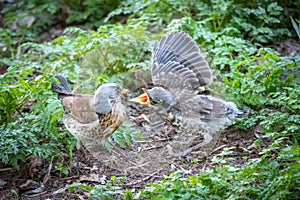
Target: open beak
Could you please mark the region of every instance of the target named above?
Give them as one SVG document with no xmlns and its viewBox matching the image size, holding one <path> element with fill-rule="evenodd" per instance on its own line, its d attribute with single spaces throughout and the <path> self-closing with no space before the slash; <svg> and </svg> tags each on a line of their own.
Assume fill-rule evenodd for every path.
<svg viewBox="0 0 300 200">
<path fill-rule="evenodd" d="M 144 93 L 137 97 L 129 100 L 129 101 L 134 102 L 135 102 L 145 105 L 149 105 L 150 103 L 150 99 L 148 95 L 149 94 L 147 94 L 145 89 L 143 89 L 144 91 Z"/>
</svg>

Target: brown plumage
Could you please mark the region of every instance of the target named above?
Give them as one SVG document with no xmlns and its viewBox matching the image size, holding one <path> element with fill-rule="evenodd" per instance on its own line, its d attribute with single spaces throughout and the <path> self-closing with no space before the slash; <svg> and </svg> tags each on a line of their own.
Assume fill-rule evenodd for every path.
<svg viewBox="0 0 300 200">
<path fill-rule="evenodd" d="M 109 137 L 114 133 L 125 120 L 126 116 L 126 110 L 121 101 L 122 93 L 124 91 L 118 84 L 112 83 L 103 84 L 97 89 L 94 95 L 84 94 L 73 94 L 69 87 L 64 77 L 60 76 L 56 76 L 62 84 L 53 84 L 52 90 L 57 92 L 60 94 L 65 111 L 63 118 L 64 123 L 69 132 L 77 138 L 77 147 L 79 148 L 81 144 L 85 145 L 85 143 L 100 141 Z"/>
<path fill-rule="evenodd" d="M 199 48 L 190 36 L 183 32 L 178 33 L 166 35 L 159 41 L 154 44 L 152 60 L 152 80 L 155 86 L 153 89 L 145 89 L 143 94 L 131 100 L 138 103 L 148 105 L 160 116 L 167 121 L 171 122 L 175 126 L 185 132 L 193 134 L 202 134 L 205 140 L 198 147 L 209 144 L 217 134 L 216 133 L 226 125 L 230 124 L 236 119 L 244 117 L 248 112 L 239 110 L 235 104 L 231 102 L 227 102 L 213 96 L 198 94 L 203 91 L 205 86 L 211 83 L 212 79 L 212 73 L 210 67 L 201 54 Z"/>
</svg>

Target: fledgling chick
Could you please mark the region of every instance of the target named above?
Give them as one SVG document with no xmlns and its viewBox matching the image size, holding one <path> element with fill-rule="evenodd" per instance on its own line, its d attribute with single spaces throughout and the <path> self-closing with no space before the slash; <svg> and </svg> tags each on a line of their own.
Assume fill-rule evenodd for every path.
<svg viewBox="0 0 300 200">
<path fill-rule="evenodd" d="M 212 73 L 210 67 L 201 54 L 199 48 L 194 40 L 190 36 L 183 32 L 166 35 L 160 41 L 155 42 L 153 51 L 151 71 L 153 84 L 156 86 L 151 89 L 144 89 L 144 93 L 137 97 L 130 100 L 131 101 L 150 106 L 156 113 L 166 120 L 170 122 L 181 130 L 189 133 L 202 134 L 204 138 L 203 142 L 183 154 L 189 153 L 192 150 L 211 143 L 216 132 L 217 132 L 237 119 L 240 119 L 247 115 L 247 111 L 239 110 L 233 102 L 227 102 L 213 96 L 197 94 L 204 89 L 202 88 L 212 82 Z"/>
</svg>

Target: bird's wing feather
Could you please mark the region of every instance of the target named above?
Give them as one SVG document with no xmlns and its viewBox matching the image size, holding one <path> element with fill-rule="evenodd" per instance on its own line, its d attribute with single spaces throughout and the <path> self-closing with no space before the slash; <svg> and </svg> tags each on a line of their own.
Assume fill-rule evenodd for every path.
<svg viewBox="0 0 300 200">
<path fill-rule="evenodd" d="M 156 70 L 156 74 L 153 78 L 153 81 L 155 85 L 160 85 L 174 92 L 177 97 L 176 88 L 177 90 L 179 86 L 181 90 L 182 89 L 185 89 L 193 91 L 193 88 L 191 83 L 195 83 L 197 82 L 197 78 L 195 73 L 179 63 L 180 62 L 173 61 L 169 61 L 165 64 L 161 64 L 157 71 Z M 154 63 L 155 66 L 158 63 Z"/>
<path fill-rule="evenodd" d="M 93 95 L 83 94 L 78 94 L 71 96 L 67 96 L 63 98 L 63 104 L 66 110 L 67 113 L 68 111 L 70 115 L 78 121 L 85 124 L 94 122 L 94 121 L 98 120 L 98 116 L 95 111 L 93 105 Z"/>
<path fill-rule="evenodd" d="M 184 66 L 177 62 L 171 61 L 165 64 L 158 68 L 157 74 L 152 81 L 159 85 L 162 85 L 176 96 L 176 101 L 173 107 L 175 107 L 183 114 L 192 118 L 200 118 L 204 120 L 210 120 L 220 118 L 224 118 L 226 113 L 226 109 L 224 101 L 218 99 L 211 96 L 203 95 L 199 95 L 195 94 L 193 88 L 190 84 L 197 80 L 196 75 L 193 71 L 188 69 Z"/>
<path fill-rule="evenodd" d="M 164 72 L 167 74 L 172 68 L 166 64 L 172 62 L 180 63 L 179 64 L 184 67 L 179 67 L 172 70 L 182 70 L 186 69 L 185 73 L 188 71 L 190 76 L 193 72 L 193 79 L 189 79 L 186 83 L 188 83 L 193 90 L 197 90 L 200 87 L 202 87 L 210 83 L 212 78 L 210 67 L 201 54 L 199 48 L 190 36 L 183 32 L 181 32 L 176 34 L 172 34 L 165 36 L 159 41 L 154 44 L 153 54 L 152 59 L 152 76 L 154 84 L 161 84 L 160 78 L 162 77 L 160 72 Z M 186 76 L 185 74 L 177 73 L 178 77 Z"/>
<path fill-rule="evenodd" d="M 156 76 L 153 78 L 153 82 L 157 85 L 161 85 L 171 92 L 176 95 L 176 101 L 173 106 L 180 110 L 182 113 L 190 116 L 195 115 L 199 116 L 199 110 L 206 110 L 207 105 L 203 103 L 202 105 L 198 103 L 195 99 L 197 95 L 195 94 L 191 83 L 198 81 L 196 75 L 193 71 L 186 68 L 178 62 L 170 61 L 169 62 L 161 66 L 157 72 Z M 202 107 L 199 106 L 204 106 Z"/>
</svg>

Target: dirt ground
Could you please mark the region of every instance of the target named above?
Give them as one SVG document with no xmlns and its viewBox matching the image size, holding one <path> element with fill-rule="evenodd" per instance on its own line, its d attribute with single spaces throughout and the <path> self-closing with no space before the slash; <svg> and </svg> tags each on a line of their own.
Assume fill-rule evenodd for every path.
<svg viewBox="0 0 300 200">
<path fill-rule="evenodd" d="M 178 170 L 184 171 L 185 175 L 195 175 L 202 171 L 210 168 L 212 164 L 212 159 L 220 154 L 225 149 L 233 151 L 229 156 L 234 159 L 227 160 L 227 162 L 239 167 L 249 160 L 258 156 L 258 152 L 252 144 L 257 139 L 262 137 L 258 129 L 245 131 L 230 127 L 222 131 L 221 135 L 214 147 L 207 155 L 203 155 L 201 149 L 196 150 L 183 157 L 172 156 L 168 151 L 167 145 L 176 139 L 185 140 L 184 136 L 186 134 L 169 125 L 164 125 L 162 130 L 158 132 L 149 129 L 150 125 L 149 120 L 148 108 L 144 107 L 136 108 L 129 106 L 132 115 L 129 119 L 133 125 L 140 129 L 144 138 L 138 142 L 133 142 L 131 146 L 124 149 L 117 147 L 113 147 L 113 151 L 110 153 L 104 149 L 97 151 L 100 155 L 93 155 L 86 150 L 75 150 L 73 153 L 73 160 L 70 166 L 68 157 L 65 158 L 65 164 L 71 168 L 71 173 L 67 176 L 59 176 L 54 169 L 55 160 L 50 164 L 46 164 L 39 158 L 30 156 L 27 163 L 23 163 L 18 171 L 10 167 L 0 165 L 0 199 L 87 199 L 88 195 L 84 190 L 76 189 L 72 192 L 68 192 L 68 186 L 74 183 L 82 183 L 93 186 L 103 184 L 113 176 L 126 178 L 126 180 L 117 180 L 116 184 L 125 189 L 139 189 L 144 188 L 147 183 L 159 181 L 172 172 Z M 201 136 L 197 142 L 201 142 Z M 266 140 L 266 144 L 260 145 L 268 145 Z M 131 111 L 134 110 L 135 114 Z"/>
<path fill-rule="evenodd" d="M 54 170 L 55 160 L 49 165 L 39 158 L 32 156 L 28 157 L 28 162 L 21 164 L 19 170 L 4 165 L 0 163 L 0 199 L 26 199 L 30 200 L 39 199 L 88 199 L 88 193 L 81 189 L 76 189 L 71 192 L 68 191 L 68 186 L 74 183 L 82 183 L 93 186 L 105 184 L 109 180 L 111 176 L 122 177 L 126 178 L 123 180 L 117 180 L 116 184 L 125 189 L 139 189 L 144 188 L 147 183 L 159 181 L 172 172 L 178 170 L 184 171 L 185 175 L 195 175 L 204 170 L 208 169 L 213 165 L 219 165 L 214 161 L 217 156 L 221 156 L 227 163 L 236 166 L 241 166 L 248 161 L 259 156 L 254 142 L 258 139 L 262 139 L 260 145 L 261 149 L 267 146 L 271 143 L 261 135 L 259 125 L 247 131 L 240 130 L 232 126 L 222 130 L 220 136 L 206 156 L 201 149 L 197 149 L 183 157 L 172 156 L 167 146 L 174 141 L 186 140 L 188 135 L 167 124 L 159 131 L 153 131 L 150 126 L 151 120 L 149 109 L 145 107 L 136 107 L 136 105 L 128 105 L 130 116 L 128 119 L 134 126 L 142 132 L 144 139 L 133 143 L 124 149 L 115 146 L 111 154 L 101 149 L 94 156 L 85 150 L 75 150 L 73 153 L 73 160 L 70 164 L 68 155 L 65 156 L 65 163 L 71 170 L 68 176 L 61 176 Z M 271 47 L 285 55 L 290 54 L 291 49 L 300 55 L 300 45 L 297 46 L 293 41 L 287 40 L 287 42 Z M 220 154 L 225 150 L 232 151 L 229 155 Z M 202 139 L 199 135 L 195 143 L 200 143 Z M 231 157 L 227 161 L 225 157 Z M 183 151 L 184 149 L 180 149 L 177 151 Z"/>
</svg>

